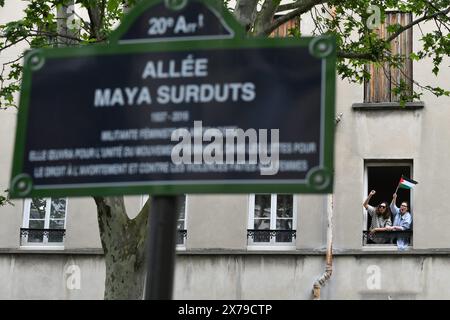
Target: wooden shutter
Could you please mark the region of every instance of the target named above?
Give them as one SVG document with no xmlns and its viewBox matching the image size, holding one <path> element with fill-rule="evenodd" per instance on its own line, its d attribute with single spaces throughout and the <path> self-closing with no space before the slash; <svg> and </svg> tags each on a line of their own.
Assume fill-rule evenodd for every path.
<svg viewBox="0 0 450 320">
<path fill-rule="evenodd" d="M 291 29 L 300 27 L 300 18 L 297 17 L 288 21 L 280 26 L 271 33 L 270 37 L 286 37 L 290 36 L 289 31 Z M 279 17 L 275 16 L 275 19 Z"/>
<path fill-rule="evenodd" d="M 393 55 L 401 55 L 407 57 L 401 68 L 396 68 L 390 67 L 388 63 L 372 63 L 366 66 L 371 78 L 365 81 L 365 88 L 364 92 L 365 102 L 399 102 L 399 97 L 395 94 L 393 89 L 397 87 L 400 83 L 405 82 L 409 89 L 412 90 L 413 81 L 412 62 L 409 56 L 412 51 L 413 30 L 410 28 L 391 42 L 390 50 Z M 403 26 L 408 25 L 412 20 L 412 16 L 410 13 L 388 12 L 386 16 L 385 24 L 381 25 L 376 31 L 380 38 L 386 39 L 389 35 L 387 27 L 391 25 L 399 24 Z"/>
</svg>

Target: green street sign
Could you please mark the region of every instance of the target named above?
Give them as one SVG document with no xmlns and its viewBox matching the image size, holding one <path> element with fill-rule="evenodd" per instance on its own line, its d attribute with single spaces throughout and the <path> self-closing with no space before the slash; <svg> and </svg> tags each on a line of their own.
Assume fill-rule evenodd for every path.
<svg viewBox="0 0 450 320">
<path fill-rule="evenodd" d="M 25 61 L 10 191 L 13 198 L 137 194 L 230 193 L 330 193 L 333 185 L 333 148 L 335 85 L 335 43 L 333 38 L 246 38 L 243 31 L 228 11 L 214 1 L 192 0 L 140 2 L 112 35 L 109 44 L 70 48 L 32 50 L 25 56 Z"/>
</svg>

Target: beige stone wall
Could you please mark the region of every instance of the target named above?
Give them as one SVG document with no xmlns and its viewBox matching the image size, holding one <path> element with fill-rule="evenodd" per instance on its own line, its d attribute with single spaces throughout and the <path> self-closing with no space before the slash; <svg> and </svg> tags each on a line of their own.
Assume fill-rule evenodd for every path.
<svg viewBox="0 0 450 320">
<path fill-rule="evenodd" d="M 0 299 L 42 299 L 46 300 L 67 299 L 103 299 L 105 272 L 104 261 L 101 255 L 72 255 L 50 254 L 10 254 L 0 253 Z"/>
<path fill-rule="evenodd" d="M 236 255 L 212 254 L 200 255 L 178 254 L 176 260 L 174 299 L 283 299 L 311 299 L 312 284 L 324 272 L 324 257 L 320 255 L 280 255 L 240 254 Z M 333 262 L 333 274 L 322 290 L 321 299 L 450 299 L 450 292 L 448 270 L 450 259 L 448 255 L 425 256 L 403 255 L 336 255 Z M 105 270 L 103 259 L 97 255 L 26 254 L 0 253 L 0 299 L 103 299 Z M 77 271 L 79 275 L 79 288 L 67 284 Z"/>
<path fill-rule="evenodd" d="M 178 255 L 175 282 L 175 299 L 279 299 L 283 300 L 296 299 L 311 299 L 313 282 L 324 272 L 324 256 L 281 255 Z M 356 256 L 336 256 L 333 262 L 333 274 L 322 290 L 321 299 L 379 299 L 383 300 L 394 299 L 450 299 L 449 278 L 447 272 L 450 261 L 448 255 L 431 257 L 427 256 L 399 255 L 360 255 Z"/>
</svg>

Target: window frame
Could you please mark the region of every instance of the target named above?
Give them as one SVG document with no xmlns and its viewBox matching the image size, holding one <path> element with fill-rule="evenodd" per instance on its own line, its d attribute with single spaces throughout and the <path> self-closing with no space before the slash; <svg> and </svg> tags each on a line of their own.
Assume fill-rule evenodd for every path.
<svg viewBox="0 0 450 320">
<path fill-rule="evenodd" d="M 177 234 L 178 230 L 186 230 L 186 237 L 183 238 L 183 243 L 181 244 L 176 243 L 176 249 L 179 250 L 186 250 L 187 232 L 188 211 L 188 194 L 184 194 L 185 200 L 184 220 L 183 229 L 179 229 L 177 228 Z M 149 195 L 142 195 L 141 200 L 141 208 L 144 206 L 149 197 Z M 177 225 L 178 227 L 178 223 L 180 220 L 178 216 L 177 221 Z M 177 235 L 178 238 L 178 234 Z"/>
<path fill-rule="evenodd" d="M 369 193 L 368 182 L 368 167 L 409 167 L 410 171 L 410 175 L 412 178 L 413 168 L 414 163 L 412 159 L 398 159 L 400 160 L 392 159 L 365 159 L 364 164 L 364 193 L 362 199 L 366 199 Z M 363 250 L 371 250 L 398 251 L 398 248 L 396 244 L 365 244 L 361 244 Z M 368 231 L 368 215 L 367 211 L 363 206 L 363 222 L 362 231 Z M 410 191 L 410 201 L 409 205 L 413 204 L 413 199 L 414 193 Z M 414 243 L 415 242 L 411 241 L 407 248 L 413 248 Z M 413 224 L 412 233 L 414 235 L 414 222 Z"/>
<path fill-rule="evenodd" d="M 247 237 L 247 250 L 296 250 L 296 241 L 297 237 L 293 237 L 292 242 L 276 242 L 276 238 L 270 239 L 270 242 L 255 242 L 249 237 Z M 253 230 L 255 217 L 254 218 L 255 206 L 255 194 L 249 194 L 248 213 L 247 230 Z M 285 195 L 283 194 L 270 194 L 271 198 L 271 203 L 270 230 L 276 230 L 276 220 L 277 198 L 278 195 Z M 296 194 L 292 194 L 292 202 L 293 200 L 292 209 L 293 213 L 292 222 L 292 230 L 297 232 L 298 199 Z"/>
<path fill-rule="evenodd" d="M 185 204 L 184 210 L 183 229 L 178 229 L 177 227 L 177 232 L 180 230 L 186 230 L 186 237 L 183 237 L 183 243 L 179 244 L 176 244 L 176 248 L 179 250 L 186 250 L 187 231 L 187 221 L 188 213 L 187 215 L 188 209 L 188 197 L 186 193 L 185 196 L 185 201 L 184 206 Z M 177 223 L 182 220 L 178 218 L 177 221 Z"/>
<path fill-rule="evenodd" d="M 48 237 L 44 233 L 42 242 L 28 242 L 28 235 L 24 235 L 20 234 L 20 248 L 27 249 L 43 249 L 41 248 L 50 249 L 64 249 L 65 241 L 65 235 L 62 242 L 48 242 Z M 23 213 L 22 228 L 26 229 L 30 229 L 29 225 L 30 221 L 36 219 L 30 219 L 31 208 L 32 198 L 25 198 L 23 204 Z M 45 201 L 46 205 L 44 221 L 44 229 L 49 229 L 50 223 L 51 205 L 52 197 L 42 197 Z M 65 199 L 65 203 L 64 228 L 61 230 L 66 230 L 67 226 L 68 202 L 69 204 L 68 197 L 57 198 L 60 199 Z M 61 219 L 55 219 L 58 220 L 63 220 Z"/>
</svg>

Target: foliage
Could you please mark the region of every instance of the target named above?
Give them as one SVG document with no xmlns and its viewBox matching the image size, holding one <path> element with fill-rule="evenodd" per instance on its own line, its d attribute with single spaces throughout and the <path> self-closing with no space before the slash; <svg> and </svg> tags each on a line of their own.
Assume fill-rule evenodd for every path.
<svg viewBox="0 0 450 320">
<path fill-rule="evenodd" d="M 4 195 L 0 194 L 0 207 L 6 205 L 6 204 L 13 205 L 14 205 L 9 199 L 9 195 Z M 8 193 L 8 190 L 3 191 L 6 193 Z M 1 6 L 1 2 L 0 0 L 0 4 Z"/>
<path fill-rule="evenodd" d="M 405 63 L 406 59 L 417 61 L 429 58 L 433 61 L 433 72 L 437 77 L 444 57 L 450 54 L 449 22 L 450 0 L 433 1 L 417 0 L 400 1 L 396 0 L 378 0 L 346 1 L 334 0 L 311 11 L 316 25 L 315 34 L 332 33 L 337 37 L 341 57 L 337 67 L 342 78 L 347 78 L 351 81 L 361 82 L 371 76 L 364 70 L 368 59 L 386 65 L 390 68 L 396 68 Z M 377 6 L 381 11 L 380 23 L 384 23 L 386 17 L 385 13 L 390 11 L 411 12 L 414 20 L 406 27 L 398 24 L 391 25 L 387 28 L 388 34 L 387 38 L 381 39 L 377 34 L 377 29 L 369 28 L 368 22 L 373 14 L 370 7 Z M 390 51 L 390 42 L 394 40 L 410 27 L 419 29 L 421 34 L 419 40 L 423 47 L 407 57 L 403 55 L 395 54 Z M 449 95 L 449 91 L 440 88 L 424 85 L 414 82 L 417 90 L 411 93 L 404 81 L 400 81 L 393 91 L 400 96 L 400 102 L 409 101 L 420 98 L 423 94 L 423 90 L 428 90 L 437 96 Z M 432 31 L 424 33 L 422 27 L 425 22 L 432 24 Z M 334 13 L 330 12 L 334 7 Z"/>
<path fill-rule="evenodd" d="M 398 66 L 408 58 L 417 61 L 430 58 L 433 63 L 432 73 L 437 76 L 441 69 L 444 58 L 450 56 L 450 32 L 449 24 L 450 0 L 429 1 L 425 0 L 298 0 L 286 5 L 274 0 L 237 0 L 236 11 L 231 8 L 230 0 L 223 0 L 225 6 L 239 14 L 239 9 L 251 6 L 249 12 L 253 12 L 253 17 L 246 17 L 254 23 L 247 26 L 248 32 L 257 35 L 268 35 L 278 26 L 289 19 L 297 16 L 310 17 L 314 23 L 313 35 L 332 34 L 336 36 L 340 59 L 337 66 L 338 73 L 344 79 L 360 83 L 370 76 L 365 67 L 368 62 L 372 61 L 392 67 Z M 29 0 L 22 19 L 8 22 L 0 26 L 0 54 L 8 48 L 25 42 L 32 48 L 53 47 L 70 41 L 70 45 L 82 45 L 106 41 L 109 34 L 120 21 L 126 9 L 139 0 Z M 423 46 L 408 57 L 395 55 L 390 52 L 390 42 L 407 29 L 399 25 L 389 25 L 389 39 L 382 39 L 377 36 L 376 29 L 370 27 L 367 22 L 377 18 L 372 9 L 376 5 L 380 10 L 379 22 L 383 23 L 388 11 L 395 10 L 412 13 L 414 18 L 414 26 L 422 31 L 420 42 Z M 14 94 L 20 89 L 19 85 L 22 71 L 21 63 L 22 55 L 15 60 L 5 62 L 0 71 L 0 109 L 15 106 Z M 398 83 L 394 90 L 405 100 L 419 99 L 425 89 L 438 96 L 449 95 L 449 91 L 443 88 L 415 83 L 417 91 L 411 94 L 403 83 Z M 68 32 L 61 34 L 57 27 L 57 8 L 66 10 L 69 15 Z M 420 25 L 426 22 L 434 24 L 431 31 L 424 33 Z M 298 28 L 290 30 L 291 36 L 298 37 L 303 35 Z M 0 6 L 4 6 L 6 1 L 0 0 Z M 76 11 L 71 6 L 74 2 Z M 255 15 L 256 5 L 258 10 Z"/>
</svg>

